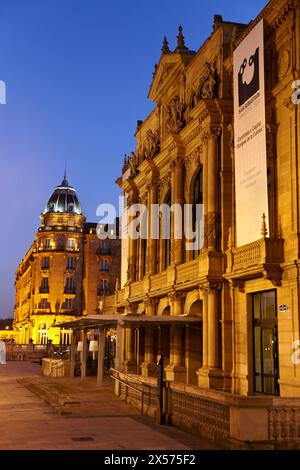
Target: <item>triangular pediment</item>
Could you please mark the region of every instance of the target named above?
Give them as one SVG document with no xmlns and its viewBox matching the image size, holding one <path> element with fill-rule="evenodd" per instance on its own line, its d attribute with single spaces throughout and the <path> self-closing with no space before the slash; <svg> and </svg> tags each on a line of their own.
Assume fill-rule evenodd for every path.
<svg viewBox="0 0 300 470">
<path fill-rule="evenodd" d="M 177 73 L 177 71 L 187 64 L 191 59 L 191 55 L 189 54 L 167 53 L 162 55 L 160 59 L 159 63 L 156 69 L 150 88 L 148 96 L 153 102 L 157 103 L 160 97 L 164 92 L 169 83 L 172 81 L 172 77 Z"/>
</svg>

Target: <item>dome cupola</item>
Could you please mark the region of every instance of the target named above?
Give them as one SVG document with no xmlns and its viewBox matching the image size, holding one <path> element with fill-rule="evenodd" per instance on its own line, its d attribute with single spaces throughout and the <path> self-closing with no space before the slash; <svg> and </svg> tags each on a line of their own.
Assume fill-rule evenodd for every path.
<svg viewBox="0 0 300 470">
<path fill-rule="evenodd" d="M 46 206 L 44 213 L 66 213 L 82 215 L 82 211 L 80 205 L 75 189 L 69 185 L 66 175 L 66 170 L 61 184 L 55 188 Z"/>
</svg>

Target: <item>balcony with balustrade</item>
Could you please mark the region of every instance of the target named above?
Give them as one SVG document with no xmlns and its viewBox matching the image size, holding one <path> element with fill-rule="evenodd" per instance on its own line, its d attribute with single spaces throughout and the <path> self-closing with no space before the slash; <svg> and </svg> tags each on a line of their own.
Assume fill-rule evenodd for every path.
<svg viewBox="0 0 300 470">
<path fill-rule="evenodd" d="M 259 277 L 264 277 L 267 279 L 271 280 L 274 285 L 280 285 L 282 272 L 281 264 L 284 260 L 284 240 L 279 238 L 267 238 L 265 236 L 258 240 L 236 248 L 230 246 L 227 252 L 227 261 L 226 278 L 239 281 L 245 281 L 249 279 L 253 279 Z"/>
<path fill-rule="evenodd" d="M 194 260 L 177 265 L 172 265 L 162 272 L 149 276 L 145 276 L 143 279 L 127 284 L 124 289 L 117 291 L 116 301 L 118 306 L 123 306 L 129 299 L 129 302 L 137 302 L 142 300 L 145 296 L 150 294 L 151 297 L 159 297 L 167 294 L 174 289 L 179 291 L 197 287 L 201 282 L 205 283 L 208 281 L 220 281 L 222 276 L 223 255 L 219 252 L 213 251 L 203 250 L 199 256 Z"/>
</svg>

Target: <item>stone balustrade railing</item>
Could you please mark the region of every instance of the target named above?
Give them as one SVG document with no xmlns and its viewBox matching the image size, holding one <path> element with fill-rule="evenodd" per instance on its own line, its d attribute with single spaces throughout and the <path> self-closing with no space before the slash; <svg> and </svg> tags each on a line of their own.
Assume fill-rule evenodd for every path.
<svg viewBox="0 0 300 470">
<path fill-rule="evenodd" d="M 167 271 L 163 271 L 162 273 L 156 274 L 151 277 L 151 285 L 150 287 L 151 291 L 155 291 L 159 290 L 164 286 L 166 286 L 168 278 L 167 277 Z"/>
<path fill-rule="evenodd" d="M 130 287 L 130 297 L 132 298 L 139 297 L 143 295 L 144 286 L 144 282 L 142 279 L 141 281 L 137 281 L 131 284 Z"/>
<path fill-rule="evenodd" d="M 195 280 L 199 277 L 199 260 L 197 259 L 198 260 L 193 260 L 183 264 L 177 266 L 176 269 L 176 277 L 177 283 L 182 283 Z"/>
</svg>

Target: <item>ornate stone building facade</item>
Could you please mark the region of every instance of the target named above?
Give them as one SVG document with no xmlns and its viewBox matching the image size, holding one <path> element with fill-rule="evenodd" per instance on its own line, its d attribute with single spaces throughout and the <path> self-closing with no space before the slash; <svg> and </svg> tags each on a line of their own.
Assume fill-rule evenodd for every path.
<svg viewBox="0 0 300 470">
<path fill-rule="evenodd" d="M 97 234 L 97 223 L 87 223 L 80 206 L 75 189 L 70 186 L 65 176 L 61 184 L 56 187 L 46 206 L 45 211 L 40 215 L 41 223 L 33 243 L 18 267 L 16 274 L 16 300 L 14 316 L 14 328 L 19 331 L 19 344 L 26 344 L 32 339 L 34 344 L 45 344 L 50 340 L 55 344 L 69 344 L 71 329 L 63 330 L 53 325 L 83 316 L 100 313 L 105 305 L 105 299 L 114 293 L 116 281 L 120 274 L 120 241 L 116 232 L 115 239 L 100 240 Z"/>
<path fill-rule="evenodd" d="M 200 251 L 185 250 L 185 240 L 174 238 L 174 216 L 171 214 L 171 240 L 149 238 L 128 241 L 126 265 L 121 272 L 128 273 L 117 293 L 117 311 L 129 315 L 140 315 L 137 325 L 139 340 L 135 329 L 126 329 L 121 368 L 126 372 L 134 372 L 146 377 L 152 376 L 158 356 L 164 355 L 166 380 L 183 383 L 193 393 L 205 389 L 222 391 L 243 396 L 264 395 L 286 397 L 300 397 L 300 364 L 292 362 L 293 342 L 300 338 L 300 284 L 299 269 L 300 227 L 299 171 L 300 107 L 292 102 L 293 82 L 300 79 L 300 0 L 271 0 L 257 18 L 248 25 L 227 22 L 215 15 L 212 33 L 197 52 L 188 50 L 180 26 L 175 50 L 171 51 L 165 38 L 159 63 L 155 68 L 149 96 L 156 106 L 144 121 L 138 121 L 135 151 L 125 158 L 122 175 L 117 182 L 127 196 L 129 207 L 134 203 L 143 203 L 149 208 L 154 204 L 204 204 L 204 242 Z M 235 228 L 233 85 L 233 51 L 262 18 L 264 23 L 266 86 L 266 119 L 268 186 L 270 228 L 267 234 L 264 217 L 261 222 L 261 238 L 247 245 L 236 247 Z M 148 214 L 147 230 L 150 235 L 153 221 Z M 269 425 L 275 425 L 269 415 Z M 172 321 L 176 315 L 181 322 Z M 163 222 L 160 217 L 160 236 Z M 192 317 L 196 323 L 188 324 Z M 143 322 L 148 317 L 150 323 Z"/>
</svg>

